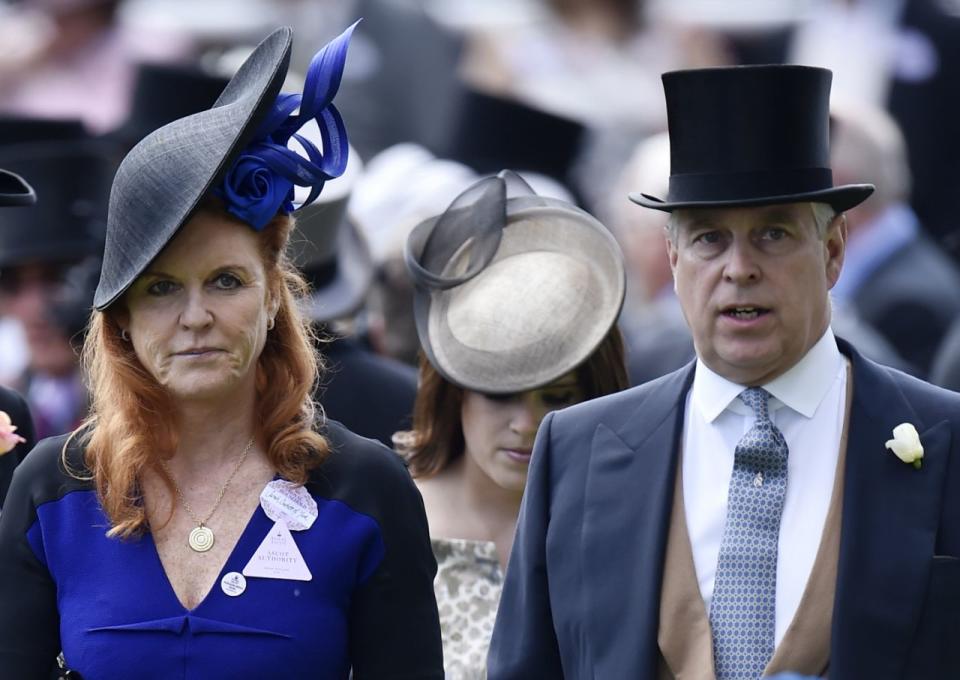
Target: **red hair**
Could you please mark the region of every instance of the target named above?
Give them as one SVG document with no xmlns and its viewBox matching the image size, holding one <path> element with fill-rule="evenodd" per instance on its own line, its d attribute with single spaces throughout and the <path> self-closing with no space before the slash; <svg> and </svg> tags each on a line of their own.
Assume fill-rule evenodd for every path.
<svg viewBox="0 0 960 680">
<path fill-rule="evenodd" d="M 174 454 L 179 440 L 173 425 L 174 405 L 169 394 L 142 365 L 129 342 L 122 340 L 118 317 L 124 308 L 122 300 L 102 312 L 93 311 L 83 350 L 83 362 L 91 400 L 90 415 L 71 437 L 78 435 L 85 448 L 84 460 L 104 510 L 111 524 L 108 536 L 129 537 L 148 529 L 139 476 L 147 468 L 158 472 L 174 495 L 173 482 L 158 463 Z M 301 484 L 306 482 L 310 471 L 321 463 L 330 450 L 326 439 L 314 430 L 315 410 L 312 394 L 322 366 L 315 351 L 311 327 L 300 314 L 297 299 L 307 293 L 307 284 L 286 256 L 286 247 L 294 222 L 291 217 L 278 215 L 258 234 L 270 292 L 279 303 L 274 327 L 268 334 L 256 367 L 256 432 L 267 444 L 267 457 L 282 477 Z M 237 222 L 239 228 L 250 228 L 234 219 L 210 201 L 200 209 Z"/>
</svg>

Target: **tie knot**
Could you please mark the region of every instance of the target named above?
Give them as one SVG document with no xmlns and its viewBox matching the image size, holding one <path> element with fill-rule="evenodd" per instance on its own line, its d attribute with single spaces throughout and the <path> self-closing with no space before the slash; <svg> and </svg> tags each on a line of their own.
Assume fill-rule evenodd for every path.
<svg viewBox="0 0 960 680">
<path fill-rule="evenodd" d="M 769 420 L 768 409 L 769 394 L 765 389 L 758 387 L 746 388 L 738 397 L 755 412 L 757 420 Z"/>
</svg>

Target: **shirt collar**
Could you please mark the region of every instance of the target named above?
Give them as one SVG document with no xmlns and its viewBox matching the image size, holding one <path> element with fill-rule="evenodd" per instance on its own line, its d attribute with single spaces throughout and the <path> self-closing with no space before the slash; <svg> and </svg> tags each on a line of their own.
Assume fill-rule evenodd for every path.
<svg viewBox="0 0 960 680">
<path fill-rule="evenodd" d="M 799 362 L 786 372 L 763 386 L 779 402 L 806 417 L 811 418 L 833 383 L 843 360 L 832 331 L 829 326 L 823 335 Z M 698 358 L 691 396 L 693 404 L 697 407 L 708 422 L 713 422 L 738 396 L 746 387 L 733 382 L 712 371 L 702 360 Z"/>
</svg>

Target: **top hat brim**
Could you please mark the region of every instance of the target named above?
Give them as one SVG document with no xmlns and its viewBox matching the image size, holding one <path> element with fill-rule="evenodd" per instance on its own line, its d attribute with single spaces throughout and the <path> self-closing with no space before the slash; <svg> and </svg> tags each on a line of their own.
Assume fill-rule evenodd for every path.
<svg viewBox="0 0 960 680">
<path fill-rule="evenodd" d="M 34 205 L 37 200 L 36 194 L 31 186 L 21 177 L 15 173 L 4 170 L 0 170 L 0 207 L 18 207 Z"/>
<path fill-rule="evenodd" d="M 230 81 L 213 108 L 172 122 L 147 136 L 127 155 L 117 172 L 112 189 L 101 278 L 94 299 L 94 307 L 101 311 L 117 300 L 160 253 L 195 211 L 202 200 L 223 176 L 241 151 L 250 141 L 277 98 L 287 71 L 292 43 L 292 29 L 282 26 L 262 41 Z"/>
<path fill-rule="evenodd" d="M 839 214 L 860 204 L 872 194 L 875 188 L 872 184 L 853 184 L 806 192 L 721 200 L 689 200 L 669 201 L 644 193 L 629 193 L 630 200 L 644 207 L 667 212 L 685 208 L 719 208 L 752 207 L 810 202 L 828 204 Z"/>
</svg>

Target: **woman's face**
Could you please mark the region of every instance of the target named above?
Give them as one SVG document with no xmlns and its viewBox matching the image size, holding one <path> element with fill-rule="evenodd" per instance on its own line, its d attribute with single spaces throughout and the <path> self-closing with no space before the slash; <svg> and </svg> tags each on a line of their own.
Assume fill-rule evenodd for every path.
<svg viewBox="0 0 960 680">
<path fill-rule="evenodd" d="M 267 279 L 256 232 L 216 213 L 201 210 L 186 224 L 124 296 L 126 314 L 119 319 L 122 327 L 127 329 L 136 354 L 145 368 L 178 402 L 234 400 L 255 393 L 255 365 L 265 345 L 268 323 L 276 314 L 276 305 L 268 291 Z"/>
<path fill-rule="evenodd" d="M 583 392 L 577 382 L 575 372 L 570 372 L 545 387 L 517 394 L 492 396 L 465 390 L 461 411 L 466 454 L 469 463 L 474 465 L 498 486 L 507 490 L 521 492 L 524 488 L 534 440 L 539 424 L 548 412 L 574 404 L 583 399 Z"/>
</svg>

